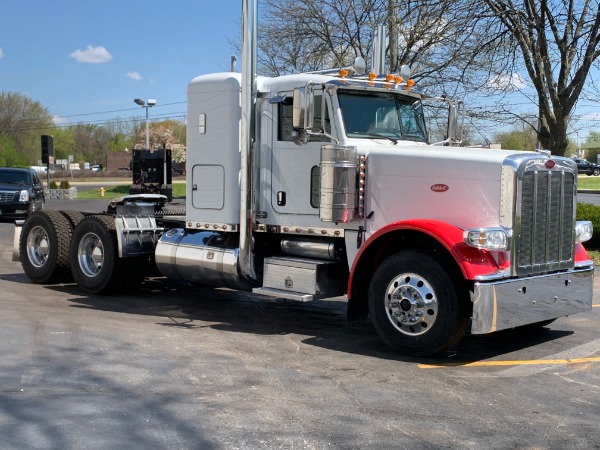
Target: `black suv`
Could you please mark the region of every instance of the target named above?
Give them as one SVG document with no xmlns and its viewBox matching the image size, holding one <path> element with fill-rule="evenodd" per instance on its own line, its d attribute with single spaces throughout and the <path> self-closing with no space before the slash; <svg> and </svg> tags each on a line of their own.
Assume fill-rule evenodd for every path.
<svg viewBox="0 0 600 450">
<path fill-rule="evenodd" d="M 19 168 L 0 167 L 0 219 L 7 218 L 24 218 L 33 211 L 43 209 L 45 202 L 44 189 L 41 181 L 38 175 L 33 169 Z"/>
<path fill-rule="evenodd" d="M 584 159 L 578 158 L 573 158 L 573 159 L 577 165 L 578 173 L 581 174 L 585 174 L 589 176 L 592 175 L 596 176 L 600 175 L 600 165 L 590 162 Z"/>
</svg>

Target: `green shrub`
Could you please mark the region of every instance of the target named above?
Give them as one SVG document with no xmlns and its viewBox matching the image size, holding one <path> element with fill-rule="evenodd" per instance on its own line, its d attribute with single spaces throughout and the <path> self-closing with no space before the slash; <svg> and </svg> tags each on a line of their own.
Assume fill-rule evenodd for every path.
<svg viewBox="0 0 600 450">
<path fill-rule="evenodd" d="M 70 184 L 68 180 L 62 180 L 60 184 L 60 189 L 70 189 Z"/>
<path fill-rule="evenodd" d="M 594 205 L 583 203 L 577 203 L 577 211 L 576 220 L 588 220 L 592 222 L 594 230 L 594 232 L 591 240 L 583 244 L 587 249 L 594 250 L 600 250 L 600 207 Z"/>
<path fill-rule="evenodd" d="M 50 182 L 49 189 L 57 189 L 57 184 L 54 180 Z"/>
</svg>

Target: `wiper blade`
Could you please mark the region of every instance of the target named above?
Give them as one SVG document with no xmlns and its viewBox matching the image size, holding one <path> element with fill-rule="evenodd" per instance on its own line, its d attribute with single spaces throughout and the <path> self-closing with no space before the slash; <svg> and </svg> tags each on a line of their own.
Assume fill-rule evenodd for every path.
<svg viewBox="0 0 600 450">
<path fill-rule="evenodd" d="M 372 133 L 366 132 L 362 134 L 369 136 L 379 138 L 387 139 L 391 141 L 396 145 L 398 141 L 398 139 L 393 137 L 382 134 L 376 133 Z"/>
</svg>

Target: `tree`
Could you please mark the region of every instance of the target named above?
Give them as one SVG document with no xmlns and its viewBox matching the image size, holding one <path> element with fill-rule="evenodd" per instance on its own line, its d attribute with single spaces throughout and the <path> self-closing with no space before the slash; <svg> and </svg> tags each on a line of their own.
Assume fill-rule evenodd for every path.
<svg viewBox="0 0 600 450">
<path fill-rule="evenodd" d="M 8 136 L 0 134 L 0 166 L 14 167 L 19 166 L 25 166 L 29 165 L 27 159 L 24 154 L 17 152 L 17 151 L 13 142 Z"/>
<path fill-rule="evenodd" d="M 67 159 L 69 155 L 75 155 L 77 150 L 72 129 L 63 127 L 55 127 L 52 132 L 53 137 L 53 141 L 54 153 L 55 159 Z"/>
<path fill-rule="evenodd" d="M 122 151 L 133 147 L 136 139 L 136 132 L 140 124 L 138 120 L 126 120 L 116 119 L 106 123 L 104 126 L 108 133 L 109 137 L 109 145 L 108 150 L 113 151 Z"/>
<path fill-rule="evenodd" d="M 537 132 L 527 124 L 523 123 L 521 128 L 517 127 L 513 128 L 513 130 L 507 132 L 497 133 L 495 137 L 495 140 L 500 143 L 503 149 L 511 149 L 518 150 L 535 151 L 537 142 Z"/>
<path fill-rule="evenodd" d="M 355 56 L 369 57 L 371 50 L 373 31 L 376 25 L 388 23 L 390 67 L 392 72 L 403 64 L 411 65 L 418 85 L 435 93 L 466 99 L 471 119 L 482 128 L 488 123 L 497 130 L 499 122 L 504 125 L 527 123 L 536 130 L 542 146 L 558 155 L 563 155 L 568 147 L 567 130 L 569 121 L 579 98 L 597 93 L 589 76 L 591 68 L 598 65 L 600 53 L 600 3 L 596 0 L 410 0 L 400 2 L 396 0 L 303 0 L 263 0 L 264 12 L 259 40 L 259 68 L 269 76 L 346 65 Z M 524 115 L 514 99 L 518 92 L 528 104 L 524 109 L 536 108 L 536 115 Z M 531 92 L 524 89 L 529 83 L 532 87 Z"/>
<path fill-rule="evenodd" d="M 600 132 L 598 131 L 590 131 L 585 141 L 585 143 L 600 143 Z"/>
<path fill-rule="evenodd" d="M 52 126 L 52 119 L 47 109 L 42 106 L 39 102 L 31 100 L 23 94 L 12 92 L 2 92 L 0 95 L 0 135 L 9 139 L 15 151 L 21 155 L 26 163 L 33 164 L 39 160 L 41 155 L 40 144 L 40 135 L 44 134 L 48 134 Z M 4 143 L 3 148 L 9 149 Z"/>
<path fill-rule="evenodd" d="M 75 160 L 106 163 L 106 153 L 109 147 L 111 137 L 109 132 L 104 126 L 79 124 L 72 127 L 73 136 L 73 140 L 75 144 Z"/>
<path fill-rule="evenodd" d="M 154 122 L 150 124 L 149 129 L 150 149 L 164 148 L 171 149 L 173 162 L 182 162 L 186 160 L 185 151 L 185 124 L 171 120 L 166 120 L 161 122 Z M 134 147 L 135 149 L 144 149 L 146 146 L 146 131 L 145 126 L 138 126 Z"/>
<path fill-rule="evenodd" d="M 431 85 L 443 86 L 447 80 L 442 71 L 465 60 L 465 44 L 470 41 L 464 38 L 472 33 L 472 2 L 460 2 L 424 0 L 412 0 L 400 2 L 393 0 L 307 0 L 300 2 L 293 0 L 264 0 L 264 16 L 260 26 L 258 59 L 260 71 L 268 76 L 333 68 L 349 64 L 358 55 L 369 61 L 372 51 L 374 30 L 378 25 L 389 24 L 388 66 L 389 72 L 395 72 L 403 63 L 412 66 L 416 80 Z M 460 67 L 456 73 L 463 73 Z"/>
<path fill-rule="evenodd" d="M 505 32 L 514 38 L 515 48 L 497 46 L 510 65 L 506 67 L 509 77 L 517 73 L 521 67 L 525 69 L 536 94 L 534 98 L 528 99 L 537 105 L 539 124 L 529 118 L 519 117 L 538 130 L 538 139 L 543 147 L 558 155 L 564 155 L 568 144 L 567 131 L 569 120 L 579 98 L 584 91 L 590 71 L 600 55 L 600 3 L 596 0 L 483 0 L 483 4 L 502 25 Z M 482 15 L 480 19 L 482 24 L 489 19 Z M 512 114 L 520 116 L 513 106 Z M 505 75 L 498 73 L 498 78 Z"/>
<path fill-rule="evenodd" d="M 280 75 L 296 72 L 302 72 L 346 65 L 357 56 L 366 57 L 372 44 L 371 27 L 381 20 L 381 11 L 376 7 L 380 0 L 355 0 L 344 2 L 337 0 L 309 0 L 301 2 L 290 0 L 264 0 L 264 18 L 261 23 L 259 37 L 259 69 L 264 73 L 271 75 Z"/>
</svg>

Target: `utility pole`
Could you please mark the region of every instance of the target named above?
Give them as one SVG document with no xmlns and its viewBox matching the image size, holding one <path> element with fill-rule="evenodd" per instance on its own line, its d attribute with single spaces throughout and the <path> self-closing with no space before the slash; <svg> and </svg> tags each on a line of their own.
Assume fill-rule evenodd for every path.
<svg viewBox="0 0 600 450">
<path fill-rule="evenodd" d="M 389 69 L 391 73 L 397 72 L 399 68 L 398 41 L 398 29 L 397 6 L 397 0 L 388 0 L 388 19 L 389 41 L 389 50 L 390 60 Z"/>
</svg>

